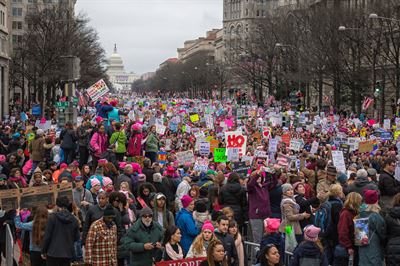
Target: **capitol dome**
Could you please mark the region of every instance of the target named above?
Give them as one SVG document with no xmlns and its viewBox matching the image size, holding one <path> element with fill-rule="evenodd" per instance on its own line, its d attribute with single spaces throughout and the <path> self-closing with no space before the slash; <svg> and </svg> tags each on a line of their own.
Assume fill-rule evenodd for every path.
<svg viewBox="0 0 400 266">
<path fill-rule="evenodd" d="M 119 72 L 124 71 L 124 67 L 122 57 L 117 53 L 117 49 L 116 44 L 115 44 L 113 53 L 108 60 L 108 71 L 113 72 Z"/>
</svg>

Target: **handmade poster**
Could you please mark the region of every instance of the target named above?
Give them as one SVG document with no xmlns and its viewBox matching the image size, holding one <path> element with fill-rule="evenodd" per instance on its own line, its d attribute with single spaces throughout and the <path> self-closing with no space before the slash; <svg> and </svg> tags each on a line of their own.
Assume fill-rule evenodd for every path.
<svg viewBox="0 0 400 266">
<path fill-rule="evenodd" d="M 167 159 L 167 152 L 163 151 L 159 151 L 157 155 L 158 159 L 159 160 L 157 160 L 159 164 L 164 165 L 166 163 Z"/>
<path fill-rule="evenodd" d="M 176 153 L 177 161 L 181 164 L 189 163 L 193 163 L 195 162 L 195 158 L 192 150 L 187 150 L 189 151 L 185 151 Z"/>
<path fill-rule="evenodd" d="M 226 149 L 227 148 L 215 148 L 214 151 L 214 162 L 217 162 L 222 163 L 227 162 Z"/>
<path fill-rule="evenodd" d="M 102 78 L 101 80 L 100 80 L 86 90 L 87 95 L 91 98 L 93 102 L 95 102 L 103 96 L 109 92 L 109 90 L 106 84 Z"/>
<path fill-rule="evenodd" d="M 373 141 L 369 140 L 371 141 L 364 141 L 359 143 L 359 147 L 358 149 L 359 153 L 361 153 L 372 152 L 373 150 Z"/>
<path fill-rule="evenodd" d="M 206 172 L 208 169 L 208 159 L 206 158 L 197 158 L 196 162 L 194 166 L 194 170 L 202 172 Z"/>
<path fill-rule="evenodd" d="M 214 152 L 214 149 L 219 147 L 219 141 L 214 139 L 213 138 L 210 142 L 210 151 L 213 152 Z"/>
<path fill-rule="evenodd" d="M 294 139 L 290 141 L 290 144 L 289 149 L 296 151 L 300 151 L 302 144 L 299 140 L 294 140 Z"/>
<path fill-rule="evenodd" d="M 247 136 L 242 135 L 242 133 L 240 132 L 235 131 L 231 131 L 229 132 L 225 132 L 225 136 L 226 148 L 239 148 L 239 156 L 245 155 L 246 154 L 247 142 Z"/>
<path fill-rule="evenodd" d="M 310 152 L 312 154 L 316 154 L 318 151 L 319 146 L 319 142 L 315 141 L 313 141 Z"/>
<path fill-rule="evenodd" d="M 251 167 L 244 162 L 233 162 L 235 163 L 231 163 L 232 171 L 237 173 L 242 176 L 246 176 L 248 175 L 248 171 Z"/>
<path fill-rule="evenodd" d="M 269 139 L 269 143 L 268 150 L 269 152 L 276 153 L 277 151 L 277 149 L 279 141 L 277 138 L 273 138 L 275 139 Z"/>
<path fill-rule="evenodd" d="M 199 121 L 200 119 L 198 114 L 192 114 L 194 115 L 190 115 L 190 121 L 194 123 Z"/>
<path fill-rule="evenodd" d="M 339 171 L 343 173 L 346 173 L 346 167 L 344 158 L 343 153 L 342 151 L 334 150 L 336 151 L 332 151 L 332 158 L 333 164 L 338 170 Z"/>
<path fill-rule="evenodd" d="M 166 127 L 164 125 L 160 124 L 156 124 L 156 133 L 160 135 L 164 135 L 166 130 Z"/>
<path fill-rule="evenodd" d="M 213 130 L 214 128 L 214 120 L 212 116 L 210 115 L 206 115 L 206 117 L 205 117 L 207 129 L 209 129 Z"/>
<path fill-rule="evenodd" d="M 281 137 L 281 141 L 287 145 L 285 146 L 289 146 L 290 145 L 290 141 L 291 137 L 290 139 L 290 134 L 286 133 L 287 134 L 283 134 Z"/>
<path fill-rule="evenodd" d="M 204 141 L 200 142 L 200 144 L 199 151 L 200 155 L 204 156 L 208 156 L 210 152 L 210 143 L 206 141 Z"/>
<path fill-rule="evenodd" d="M 254 156 L 258 158 L 268 158 L 268 155 L 266 151 L 256 150 L 254 152 Z"/>
<path fill-rule="evenodd" d="M 227 157 L 228 161 L 233 162 L 238 162 L 239 160 L 239 148 L 228 148 L 227 151 Z"/>
<path fill-rule="evenodd" d="M 383 128 L 387 130 L 390 130 L 391 128 L 391 120 L 389 119 L 384 119 L 384 121 Z"/>
</svg>

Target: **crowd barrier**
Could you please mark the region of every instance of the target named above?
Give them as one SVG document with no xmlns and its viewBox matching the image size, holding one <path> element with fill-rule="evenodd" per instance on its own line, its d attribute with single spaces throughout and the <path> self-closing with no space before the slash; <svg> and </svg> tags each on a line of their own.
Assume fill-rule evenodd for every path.
<svg viewBox="0 0 400 266">
<path fill-rule="evenodd" d="M 14 241 L 12 233 L 9 225 L 7 223 L 6 225 L 6 254 L 5 252 L 6 260 L 5 265 L 10 266 L 8 265 L 12 266 L 13 265 L 14 255 Z"/>
</svg>

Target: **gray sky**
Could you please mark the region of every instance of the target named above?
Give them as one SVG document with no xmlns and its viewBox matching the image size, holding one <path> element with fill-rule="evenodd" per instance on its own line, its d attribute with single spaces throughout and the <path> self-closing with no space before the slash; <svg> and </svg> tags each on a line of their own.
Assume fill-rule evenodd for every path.
<svg viewBox="0 0 400 266">
<path fill-rule="evenodd" d="M 118 53 L 122 56 L 126 70 L 142 74 L 156 69 L 160 63 L 171 57 L 177 57 L 176 49 L 183 46 L 183 41 L 204 36 L 207 30 L 222 27 L 223 5 L 223 0 L 77 0 L 76 13 L 82 12 L 87 14 L 91 20 L 90 25 L 97 29 L 102 44 L 108 56 L 112 53 L 114 44 L 117 43 Z"/>
</svg>

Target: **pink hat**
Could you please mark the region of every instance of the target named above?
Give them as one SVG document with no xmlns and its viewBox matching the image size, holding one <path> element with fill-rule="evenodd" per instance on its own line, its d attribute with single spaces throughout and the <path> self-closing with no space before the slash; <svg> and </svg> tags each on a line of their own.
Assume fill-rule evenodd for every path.
<svg viewBox="0 0 400 266">
<path fill-rule="evenodd" d="M 61 163 L 60 165 L 60 169 L 63 169 L 68 167 L 69 166 L 65 163 Z"/>
<path fill-rule="evenodd" d="M 107 159 L 100 159 L 99 161 L 98 159 L 98 164 L 103 164 L 108 163 Z"/>
<path fill-rule="evenodd" d="M 127 163 L 125 162 L 120 162 L 119 164 L 119 168 L 122 169 L 124 169 L 126 167 Z"/>
<path fill-rule="evenodd" d="M 279 228 L 280 224 L 280 219 L 276 218 L 266 218 L 264 221 L 264 229 L 265 231 L 270 233 L 277 232 Z"/>
<path fill-rule="evenodd" d="M 308 241 L 316 242 L 318 240 L 318 236 L 321 230 L 319 227 L 315 227 L 314 225 L 309 225 L 304 228 L 304 239 Z"/>
<path fill-rule="evenodd" d="M 193 200 L 189 195 L 185 195 L 181 198 L 181 202 L 183 206 L 183 208 L 187 208 L 189 205 Z"/>
<path fill-rule="evenodd" d="M 142 127 L 141 124 L 137 123 L 136 123 L 132 125 L 132 130 L 135 131 L 141 131 Z"/>
<path fill-rule="evenodd" d="M 108 177 L 103 177 L 103 185 L 104 187 L 108 185 L 112 185 L 113 184 L 112 180 Z"/>
<path fill-rule="evenodd" d="M 92 187 L 97 186 L 95 185 L 100 185 L 100 181 L 96 178 L 94 178 L 90 180 L 90 183 Z"/>
<path fill-rule="evenodd" d="M 6 160 L 6 156 L 2 154 L 0 154 L 0 162 L 5 162 Z"/>
<path fill-rule="evenodd" d="M 99 116 L 98 115 L 95 119 L 96 123 L 99 124 L 103 121 L 103 118 Z"/>
<path fill-rule="evenodd" d="M 113 107 L 117 106 L 118 102 L 119 101 L 113 100 L 110 102 L 110 105 L 114 106 Z"/>
<path fill-rule="evenodd" d="M 172 175 L 175 171 L 175 168 L 171 166 L 168 166 L 166 169 L 166 170 L 168 173 L 172 173 Z"/>
<path fill-rule="evenodd" d="M 209 231 L 214 232 L 214 227 L 210 221 L 208 220 L 204 221 L 201 231 L 202 229 L 202 231 L 207 230 L 211 230 Z"/>
</svg>

